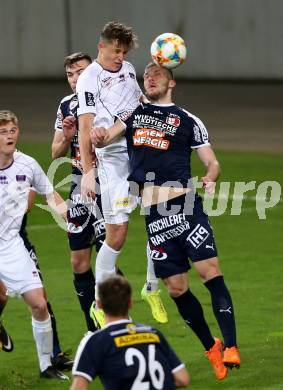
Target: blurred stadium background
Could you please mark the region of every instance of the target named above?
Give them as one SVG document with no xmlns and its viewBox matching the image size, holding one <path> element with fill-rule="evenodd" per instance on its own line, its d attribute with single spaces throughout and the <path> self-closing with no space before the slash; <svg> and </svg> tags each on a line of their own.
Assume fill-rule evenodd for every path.
<svg viewBox="0 0 283 390">
<path fill-rule="evenodd" d="M 37 158 L 47 170 L 51 160 L 50 149 L 57 107 L 61 98 L 71 92 L 64 77 L 63 58 L 74 51 L 88 51 L 95 59 L 97 42 L 100 30 L 107 21 L 118 20 L 133 26 L 139 38 L 139 48 L 131 54 L 130 59 L 141 78 L 145 64 L 150 60 L 149 50 L 152 39 L 164 32 L 176 32 L 184 38 L 188 47 L 188 57 L 185 63 L 174 72 L 179 83 L 175 95 L 175 102 L 200 117 L 206 125 L 222 164 L 222 181 L 276 180 L 283 183 L 283 45 L 283 0 L 143 0 L 105 1 L 85 0 L 0 0 L 0 109 L 14 110 L 21 122 L 23 150 Z M 192 388 L 205 389 L 259 389 L 270 390 L 282 388 L 283 374 L 279 364 L 282 359 L 282 230 L 282 201 L 268 213 L 268 220 L 258 221 L 254 201 L 251 197 L 245 201 L 241 217 L 231 217 L 228 212 L 222 217 L 213 219 L 225 274 L 233 295 L 236 307 L 243 364 L 240 372 L 233 372 L 225 383 L 215 384 L 199 344 L 181 322 L 169 298 L 163 293 L 170 315 L 170 323 L 162 329 L 192 372 Z M 38 251 L 48 292 L 57 314 L 59 330 L 64 344 L 75 349 L 83 333 L 84 325 L 73 291 L 66 234 L 53 225 L 53 220 L 36 207 L 30 217 L 30 235 Z M 30 326 L 30 320 L 22 303 L 14 300 L 7 307 L 5 320 L 16 341 L 16 349 L 12 355 L 0 353 L 0 390 L 68 389 L 68 384 L 49 384 L 38 381 L 37 364 Z M 145 266 L 144 262 L 137 270 L 135 259 L 143 253 L 145 239 L 143 221 L 135 212 L 127 244 L 122 257 L 122 267 L 134 284 L 136 307 L 134 314 L 139 320 L 154 324 L 147 308 L 140 300 L 139 291 L 144 280 Z M 192 272 L 193 289 L 202 300 L 210 324 L 215 324 L 210 308 L 209 297 Z M 67 312 L 69 321 L 63 321 Z M 202 174 L 198 166 L 196 172 Z"/>
<path fill-rule="evenodd" d="M 176 32 L 184 38 L 188 47 L 188 59 L 174 74 L 183 83 L 177 88 L 176 102 L 202 118 L 208 128 L 215 147 L 278 152 L 283 152 L 283 51 L 282 47 L 283 31 L 282 17 L 283 5 L 282 0 L 156 0 L 152 1 L 124 0 L 119 2 L 112 0 L 97 1 L 91 0 L 0 0 L 0 107 L 15 110 L 21 119 L 24 137 L 41 138 L 52 139 L 55 114 L 59 100 L 70 91 L 64 80 L 63 57 L 75 51 L 88 51 L 95 59 L 97 40 L 102 27 L 108 20 L 117 20 L 133 25 L 139 38 L 139 48 L 129 56 L 141 77 L 145 65 L 150 59 L 149 52 L 150 44 L 157 35 L 164 32 Z"/>
</svg>

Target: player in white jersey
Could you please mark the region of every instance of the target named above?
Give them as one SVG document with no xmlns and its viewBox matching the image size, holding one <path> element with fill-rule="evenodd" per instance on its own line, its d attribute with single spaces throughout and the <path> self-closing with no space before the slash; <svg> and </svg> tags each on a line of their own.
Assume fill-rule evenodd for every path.
<svg viewBox="0 0 283 390">
<path fill-rule="evenodd" d="M 40 195 L 45 195 L 48 203 L 54 210 L 59 210 L 58 205 L 62 203 L 62 214 L 65 215 L 66 209 L 63 199 L 54 190 L 39 164 L 31 157 L 15 150 L 19 134 L 18 119 L 11 111 L 3 110 L 0 113 L 0 229 L 0 252 L 1 256 L 0 269 L 0 280 L 6 285 L 8 296 L 22 296 L 32 314 L 32 327 L 38 355 L 40 368 L 40 378 L 65 380 L 69 378 L 51 366 L 52 344 L 52 332 L 51 321 L 41 280 L 35 265 L 24 245 L 19 233 L 23 217 L 27 209 L 29 192 L 31 185 Z"/>
<path fill-rule="evenodd" d="M 124 120 L 129 117 L 139 103 L 142 93 L 136 79 L 135 68 L 128 62 L 124 61 L 127 54 L 136 44 L 136 37 L 131 28 L 117 22 L 109 22 L 103 28 L 98 46 L 98 57 L 80 76 L 76 87 L 79 103 L 77 113 L 79 117 L 79 140 L 82 164 L 84 173 L 81 183 L 81 189 L 84 196 L 95 192 L 95 177 L 92 162 L 93 156 L 90 138 L 90 132 L 93 126 L 111 126 L 117 118 Z M 106 228 L 106 238 L 100 250 L 96 260 L 96 282 L 100 283 L 108 277 L 114 275 L 117 258 L 123 246 L 127 234 L 129 215 L 136 207 L 138 198 L 129 194 L 129 184 L 127 180 L 129 172 L 129 161 L 125 137 L 119 137 L 115 143 L 102 150 L 97 150 L 98 166 L 98 172 L 102 205 Z M 167 315 L 160 298 L 152 263 L 148 257 L 147 286 L 153 288 L 147 292 L 144 287 L 142 295 L 150 305 L 155 318 L 161 322 L 167 322 Z M 94 310 L 93 314 L 100 324 L 101 315 L 103 321 L 103 313 L 99 310 Z"/>
</svg>

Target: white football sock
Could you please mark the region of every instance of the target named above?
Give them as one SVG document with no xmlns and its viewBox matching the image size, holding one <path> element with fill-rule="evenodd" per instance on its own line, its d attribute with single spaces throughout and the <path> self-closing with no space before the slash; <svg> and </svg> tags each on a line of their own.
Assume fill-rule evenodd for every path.
<svg viewBox="0 0 283 390">
<path fill-rule="evenodd" d="M 147 275 L 146 282 L 147 290 L 150 291 L 156 291 L 158 288 L 158 279 L 155 274 L 153 261 L 152 260 L 150 255 L 150 251 L 149 242 L 147 242 L 146 252 L 147 254 Z"/>
<path fill-rule="evenodd" d="M 99 298 L 98 297 L 98 292 L 97 285 L 105 280 L 110 277 L 115 275 L 116 274 L 116 270 L 115 266 L 117 261 L 117 258 L 120 252 L 121 251 L 117 251 L 112 248 L 104 241 L 103 244 L 100 249 L 96 259 L 95 272 L 96 285 L 95 288 L 95 299 Z"/>
<path fill-rule="evenodd" d="M 53 345 L 53 334 L 50 315 L 47 320 L 41 321 L 35 320 L 32 316 L 32 323 L 33 333 L 36 345 L 39 360 L 40 370 L 42 372 L 49 366 L 51 366 L 51 356 Z"/>
</svg>

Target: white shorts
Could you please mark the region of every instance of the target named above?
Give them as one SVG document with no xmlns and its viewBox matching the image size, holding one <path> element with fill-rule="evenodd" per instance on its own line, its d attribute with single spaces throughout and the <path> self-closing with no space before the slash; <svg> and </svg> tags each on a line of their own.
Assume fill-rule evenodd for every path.
<svg viewBox="0 0 283 390">
<path fill-rule="evenodd" d="M 129 175 L 129 159 L 127 151 L 122 151 L 118 152 L 111 152 L 111 154 L 104 154 L 98 157 L 98 173 L 100 184 L 100 188 L 103 214 L 106 223 L 111 224 L 117 224 L 125 222 L 129 220 L 129 215 L 137 206 L 138 197 L 130 194 L 129 191 L 129 183 L 127 179 Z"/>
<path fill-rule="evenodd" d="M 43 286 L 34 262 L 30 257 L 28 252 L 21 237 L 18 235 L 8 241 L 0 239 L 0 278 L 4 283 L 7 289 L 7 295 L 12 296 L 19 296 L 28 291 L 37 288 L 42 288 Z"/>
</svg>

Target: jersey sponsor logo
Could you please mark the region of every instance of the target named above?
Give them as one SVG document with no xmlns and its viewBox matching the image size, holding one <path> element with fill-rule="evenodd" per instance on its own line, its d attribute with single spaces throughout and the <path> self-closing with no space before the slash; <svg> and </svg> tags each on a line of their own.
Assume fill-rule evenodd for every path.
<svg viewBox="0 0 283 390">
<path fill-rule="evenodd" d="M 119 77 L 119 82 L 124 82 L 125 80 L 125 75 L 124 74 L 120 74 Z"/>
<path fill-rule="evenodd" d="M 77 97 L 76 99 L 72 99 L 70 102 L 69 106 L 69 110 L 73 112 L 71 113 L 74 113 L 73 110 L 78 107 L 78 102 Z"/>
<path fill-rule="evenodd" d="M 118 111 L 117 116 L 118 118 L 123 121 L 127 120 L 132 114 L 133 112 L 133 110 L 124 110 L 119 112 Z"/>
<path fill-rule="evenodd" d="M 135 79 L 135 74 L 131 72 L 129 72 L 129 74 L 130 78 Z"/>
<path fill-rule="evenodd" d="M 161 131 L 149 129 L 138 129 L 136 130 L 134 135 L 133 136 L 133 142 L 134 146 L 148 146 L 157 149 L 162 150 L 166 150 L 168 149 L 170 145 L 170 141 L 165 139 L 164 140 L 165 134 L 165 133 Z"/>
<path fill-rule="evenodd" d="M 164 250 L 165 249 L 160 248 L 156 249 L 150 249 L 150 256 L 152 260 L 157 260 L 159 261 L 167 259 L 168 255 L 167 254 Z"/>
<path fill-rule="evenodd" d="M 166 119 L 166 123 L 175 127 L 178 127 L 180 125 L 181 121 L 179 116 L 174 114 L 172 114 L 170 113 L 168 117 Z"/>
<path fill-rule="evenodd" d="M 134 116 L 133 127 L 134 128 L 146 128 L 150 127 L 151 130 L 156 130 L 164 133 L 170 135 L 174 136 L 177 130 L 177 126 L 173 126 L 172 124 L 167 123 L 159 118 L 154 116 L 148 115 L 143 115 L 137 114 Z"/>
<path fill-rule="evenodd" d="M 148 229 L 150 234 L 163 230 L 169 227 L 183 223 L 185 220 L 185 214 L 183 213 L 181 214 L 177 214 L 171 215 L 167 217 L 164 217 L 158 220 L 153 222 L 148 225 Z"/>
<path fill-rule="evenodd" d="M 75 225 L 74 223 L 70 222 L 68 222 L 67 227 L 68 233 L 76 234 L 77 233 L 81 233 L 83 231 L 83 227 L 77 224 Z"/>
<path fill-rule="evenodd" d="M 109 86 L 111 84 L 112 78 L 110 77 L 106 77 L 105 79 L 101 80 L 102 85 L 105 87 Z"/>
<path fill-rule="evenodd" d="M 209 139 L 207 131 L 205 127 L 203 126 L 200 127 L 195 124 L 193 128 L 194 136 L 196 142 L 200 143 L 204 143 L 208 142 Z"/>
<path fill-rule="evenodd" d="M 209 233 L 202 225 L 198 224 L 188 236 L 186 240 L 190 242 L 193 246 L 196 249 L 200 247 L 209 236 Z"/>
<path fill-rule="evenodd" d="M 89 92 L 85 92 L 85 97 L 86 105 L 89 106 L 95 106 L 94 96 L 93 93 Z"/>
<path fill-rule="evenodd" d="M 26 175 L 16 175 L 16 181 L 19 182 L 24 182 L 26 179 Z"/>
<path fill-rule="evenodd" d="M 114 340 L 116 346 L 119 347 L 123 347 L 138 344 L 160 343 L 160 339 L 158 335 L 153 333 L 148 333 L 144 332 L 146 333 L 139 333 L 131 334 L 123 336 L 115 337 Z"/>
<path fill-rule="evenodd" d="M 70 217 L 73 218 L 78 217 L 82 215 L 86 215 L 89 214 L 88 208 L 86 206 L 82 205 L 80 206 L 73 207 L 69 209 Z"/>
<path fill-rule="evenodd" d="M 3 175 L 1 175 L 0 178 L 0 184 L 8 184 L 7 177 Z"/>
<path fill-rule="evenodd" d="M 194 125 L 193 129 L 195 141 L 199 143 L 201 143 L 202 142 L 201 137 L 201 135 L 199 127 L 196 125 Z"/>
<path fill-rule="evenodd" d="M 183 221 L 185 222 L 173 229 L 171 229 L 165 232 L 162 232 L 153 236 L 149 238 L 151 243 L 155 246 L 157 246 L 171 239 L 179 236 L 187 230 L 191 229 L 190 228 L 190 225 L 188 221 Z"/>
<path fill-rule="evenodd" d="M 116 200 L 115 202 L 115 206 L 118 207 L 127 207 L 129 206 L 131 202 L 129 197 L 125 197 L 127 198 L 121 198 Z"/>
<path fill-rule="evenodd" d="M 98 238 L 103 235 L 105 235 L 105 222 L 103 218 L 99 220 L 94 222 L 93 225 L 95 233 L 96 238 Z"/>
</svg>

